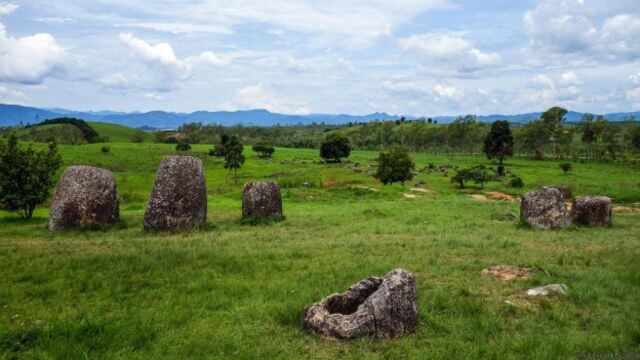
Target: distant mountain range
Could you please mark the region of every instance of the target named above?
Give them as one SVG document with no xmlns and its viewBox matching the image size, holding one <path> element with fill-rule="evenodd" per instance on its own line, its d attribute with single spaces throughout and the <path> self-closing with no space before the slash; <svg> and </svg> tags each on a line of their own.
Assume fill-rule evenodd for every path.
<svg viewBox="0 0 640 360">
<path fill-rule="evenodd" d="M 83 112 L 57 108 L 43 109 L 16 105 L 0 104 L 0 126 L 10 126 L 20 124 L 36 123 L 48 119 L 62 117 L 73 117 L 91 121 L 97 121 L 118 124 L 138 128 L 176 128 L 183 124 L 197 122 L 205 124 L 216 124 L 228 126 L 237 124 L 263 126 L 321 123 L 336 125 L 354 122 L 367 122 L 375 120 L 395 120 L 400 119 L 400 115 L 390 115 L 386 113 L 374 113 L 367 115 L 330 114 L 289 115 L 274 113 L 264 110 L 226 111 L 211 112 L 207 111 L 198 111 L 190 113 L 178 113 L 161 111 L 139 112 L 128 113 L 111 111 Z M 540 118 L 541 112 L 515 115 L 489 115 L 477 116 L 478 120 L 485 122 L 492 122 L 499 119 L 504 119 L 514 123 L 523 123 Z M 640 120 L 640 111 L 635 112 L 603 114 L 606 118 L 612 121 L 619 121 L 632 115 Z M 432 116 L 431 118 L 441 123 L 448 123 L 455 120 L 456 116 Z M 568 112 L 566 121 L 575 122 L 580 120 L 583 114 L 578 112 Z M 418 117 L 406 115 L 407 119 L 413 119 Z"/>
</svg>

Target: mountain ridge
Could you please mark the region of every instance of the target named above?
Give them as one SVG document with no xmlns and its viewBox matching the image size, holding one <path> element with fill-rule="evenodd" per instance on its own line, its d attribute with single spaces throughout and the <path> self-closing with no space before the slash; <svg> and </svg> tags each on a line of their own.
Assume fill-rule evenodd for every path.
<svg viewBox="0 0 640 360">
<path fill-rule="evenodd" d="M 384 112 L 380 112 L 364 115 L 334 114 L 321 114 L 293 115 L 274 113 L 264 109 L 229 111 L 206 111 L 202 110 L 189 113 L 180 113 L 157 110 L 145 112 L 120 112 L 107 110 L 95 111 L 78 111 L 56 108 L 40 108 L 8 104 L 0 104 L 0 126 L 11 126 L 20 124 L 35 123 L 48 119 L 60 117 L 75 117 L 90 121 L 98 121 L 112 123 L 131 127 L 176 128 L 186 123 L 199 122 L 205 124 L 217 124 L 226 126 L 239 125 L 250 125 L 265 126 L 322 123 L 333 125 L 339 125 L 354 122 L 369 122 L 375 120 L 399 120 L 401 115 L 390 115 Z M 513 123 L 523 123 L 540 118 L 541 112 L 523 113 L 525 114 L 504 115 L 500 114 L 480 115 L 476 117 L 479 121 L 492 122 L 499 119 L 507 120 Z M 612 121 L 622 121 L 625 117 L 634 116 L 640 120 L 640 111 L 603 114 L 606 118 Z M 567 115 L 567 122 L 578 122 L 584 113 L 570 111 Z M 448 123 L 455 120 L 458 116 L 430 116 L 441 123 Z M 417 116 L 404 115 L 408 118 L 417 118 Z"/>
</svg>

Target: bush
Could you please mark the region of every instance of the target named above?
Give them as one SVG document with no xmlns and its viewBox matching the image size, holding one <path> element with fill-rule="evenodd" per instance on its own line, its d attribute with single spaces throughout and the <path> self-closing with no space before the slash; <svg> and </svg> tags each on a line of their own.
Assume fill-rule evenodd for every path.
<svg viewBox="0 0 640 360">
<path fill-rule="evenodd" d="M 571 163 L 560 163 L 559 166 L 563 171 L 565 174 L 569 172 L 570 171 L 572 167 Z"/>
<path fill-rule="evenodd" d="M 521 177 L 514 175 L 511 179 L 509 184 L 510 184 L 511 187 L 516 188 L 520 188 L 524 187 L 524 183 Z"/>
<path fill-rule="evenodd" d="M 273 146 L 269 144 L 264 142 L 260 142 L 260 143 L 255 144 L 252 149 L 254 152 L 259 153 L 259 157 L 267 159 L 271 157 L 275 150 Z"/>
<path fill-rule="evenodd" d="M 480 184 L 483 189 L 484 183 L 488 182 L 491 178 L 484 165 L 477 165 L 470 168 L 466 168 L 458 169 L 455 175 L 449 180 L 453 183 L 458 183 L 461 188 L 465 188 L 465 182 L 472 181 L 477 184 Z"/>
<path fill-rule="evenodd" d="M 502 165 L 498 165 L 497 167 L 497 171 L 498 175 L 502 176 L 503 174 L 504 176 L 504 166 Z"/>
<path fill-rule="evenodd" d="M 131 141 L 134 143 L 140 143 L 144 142 L 145 136 L 145 135 L 144 131 L 140 130 L 137 130 L 133 132 L 131 136 Z"/>
<path fill-rule="evenodd" d="M 36 151 L 31 148 L 22 149 L 18 145 L 18 139 L 14 132 L 10 132 L 6 142 L 0 140 L 0 203 L 5 210 L 17 212 L 22 217 L 27 219 L 31 218 L 37 205 L 45 201 L 49 196 L 50 189 L 53 184 L 53 180 L 56 170 L 63 164 L 55 142 L 50 142 L 48 150 Z"/>
<path fill-rule="evenodd" d="M 191 150 L 191 145 L 186 142 L 179 142 L 176 146 L 176 151 L 187 151 Z"/>
<path fill-rule="evenodd" d="M 102 146 L 101 151 L 103 153 L 108 153 L 110 152 L 110 148 L 107 146 Z"/>
</svg>

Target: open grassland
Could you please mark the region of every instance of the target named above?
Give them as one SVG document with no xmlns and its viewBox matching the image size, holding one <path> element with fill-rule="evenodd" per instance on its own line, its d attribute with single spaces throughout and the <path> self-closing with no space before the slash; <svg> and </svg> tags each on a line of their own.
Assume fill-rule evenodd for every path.
<svg viewBox="0 0 640 360">
<path fill-rule="evenodd" d="M 158 165 L 164 156 L 175 154 L 172 145 L 112 143 L 110 153 L 100 153 L 101 144 L 60 147 L 66 165 L 87 164 L 108 168 L 115 173 L 121 199 L 121 223 L 106 230 L 51 233 L 46 230 L 47 207 L 38 208 L 34 219 L 26 222 L 8 213 L 0 213 L 0 358 L 214 358 L 218 357 L 241 358 L 569 358 L 581 353 L 640 352 L 640 213 L 633 204 L 640 201 L 640 176 L 637 169 L 606 163 L 573 164 L 572 172 L 564 175 L 555 161 L 508 160 L 506 167 L 524 178 L 525 189 L 511 189 L 503 182 L 489 182 L 484 189 L 459 190 L 439 172 L 421 173 L 410 184 L 381 187 L 367 170 L 377 156 L 376 152 L 353 152 L 349 164 L 319 164 L 317 151 L 277 148 L 274 160 L 260 160 L 246 147 L 247 162 L 239 172 L 240 184 L 235 185 L 222 160 L 205 155 L 210 146 L 195 145 L 191 154 L 203 159 L 206 170 L 209 210 L 207 227 L 187 233 L 164 235 L 142 232 L 142 218 Z M 303 332 L 299 318 L 302 307 L 371 275 L 381 275 L 398 266 L 410 270 L 417 276 L 420 321 L 416 334 L 389 341 L 368 339 L 346 342 L 328 341 Z M 497 191 L 515 195 L 550 184 L 569 184 L 577 195 L 593 193 L 611 196 L 626 209 L 615 214 L 613 229 L 573 227 L 563 231 L 545 232 L 522 228 L 502 216 L 507 211 L 518 213 L 518 202 L 475 200 L 468 195 Z M 282 188 L 286 222 L 254 226 L 240 224 L 241 182 L 257 180 L 277 181 Z M 502 263 L 537 268 L 531 279 L 506 282 L 480 276 L 481 269 Z M 417 166 L 486 163 L 482 157 L 452 157 L 412 154 Z M 523 297 L 523 289 L 551 283 L 566 283 L 570 289 L 566 296 L 535 299 Z M 425 180 L 424 188 L 438 192 L 433 195 L 409 190 L 418 180 Z M 409 192 L 417 198 L 403 198 Z"/>
</svg>

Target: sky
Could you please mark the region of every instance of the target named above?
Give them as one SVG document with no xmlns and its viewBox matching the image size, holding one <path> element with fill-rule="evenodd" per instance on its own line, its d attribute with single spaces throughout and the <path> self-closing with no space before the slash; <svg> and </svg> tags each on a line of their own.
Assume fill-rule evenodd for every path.
<svg viewBox="0 0 640 360">
<path fill-rule="evenodd" d="M 640 0 L 393 0 L 235 0 L 134 0 L 31 0 L 0 2 L 0 102 L 40 107 L 88 110 L 140 111 L 159 110 L 179 112 L 256 109 L 289 114 L 330 113 L 366 114 L 376 112 L 425 116 L 468 114 L 513 114 L 538 111 L 557 105 L 580 112 L 604 113 L 640 110 Z"/>
</svg>

